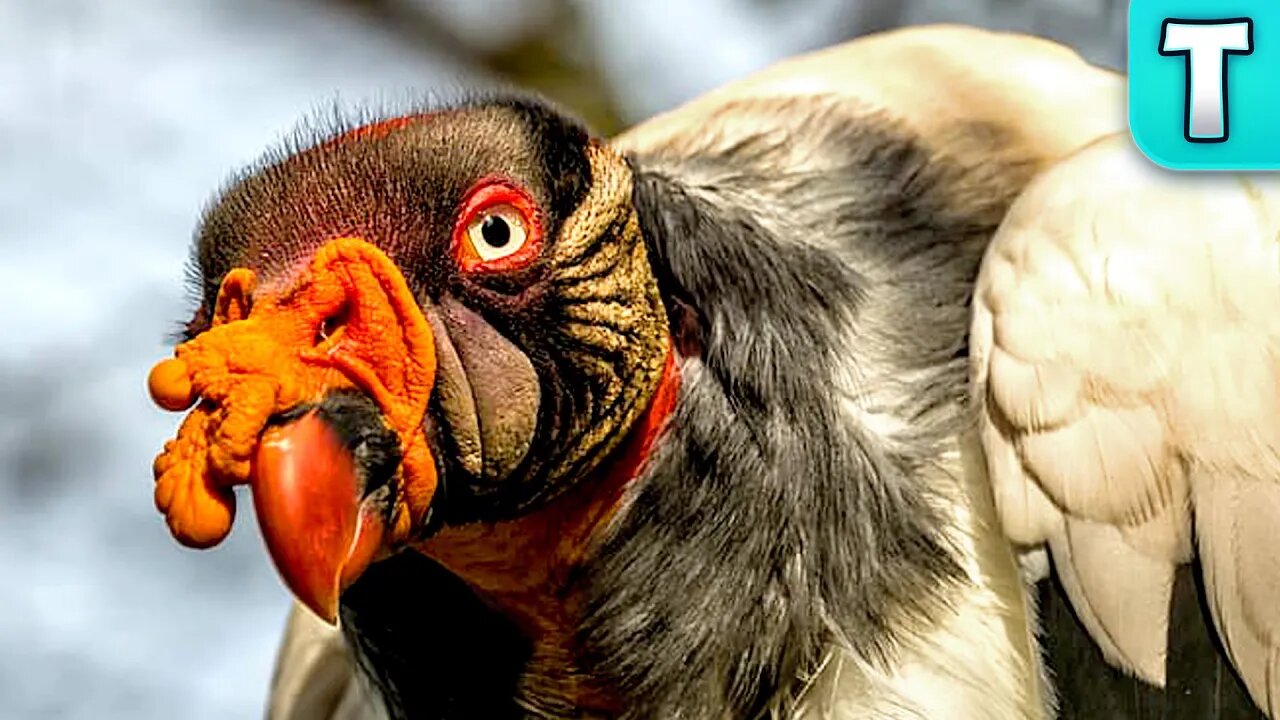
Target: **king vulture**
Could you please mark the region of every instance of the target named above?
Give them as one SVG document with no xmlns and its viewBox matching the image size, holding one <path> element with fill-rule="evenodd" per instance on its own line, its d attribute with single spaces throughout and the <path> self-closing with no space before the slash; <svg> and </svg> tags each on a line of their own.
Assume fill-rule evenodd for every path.
<svg viewBox="0 0 1280 720">
<path fill-rule="evenodd" d="M 279 655 L 267 716 L 277 719 L 593 718 L 699 720 L 896 718 L 1022 720 L 1086 705 L 1064 694 L 1077 661 L 1055 664 L 1037 582 L 1051 565 L 1074 610 L 1064 625 L 1145 692 L 1169 685 L 1178 644 L 1170 609 L 1180 565 L 1200 569 L 1206 606 L 1225 654 L 1255 702 L 1274 717 L 1280 573 L 1264 535 L 1280 514 L 1275 448 L 1280 432 L 1270 314 L 1280 295 L 1273 196 L 1253 181 L 1175 177 L 1147 165 L 1123 136 L 1123 79 L 1048 41 L 959 27 L 892 31 L 782 63 L 604 141 L 543 101 L 512 95 L 480 96 L 400 117 L 313 130 L 236 178 L 206 211 L 192 257 L 199 304 L 174 355 L 152 369 L 149 391 L 162 408 L 191 411 L 155 463 L 157 505 L 180 543 L 207 548 L 230 532 L 238 485 L 247 484 L 270 556 L 297 600 Z M 1232 684 L 1231 665 L 1209 663 L 1200 683 Z"/>
</svg>

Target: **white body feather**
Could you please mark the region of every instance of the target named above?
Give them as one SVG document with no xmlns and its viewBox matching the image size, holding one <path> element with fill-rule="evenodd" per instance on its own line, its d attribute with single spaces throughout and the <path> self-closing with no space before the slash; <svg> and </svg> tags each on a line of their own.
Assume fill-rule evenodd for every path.
<svg viewBox="0 0 1280 720">
<path fill-rule="evenodd" d="M 386 720 L 387 715 L 380 700 L 355 667 L 355 659 L 339 629 L 324 622 L 302 605 L 294 603 L 289 614 L 269 693 L 266 716 L 272 720 Z"/>
</svg>

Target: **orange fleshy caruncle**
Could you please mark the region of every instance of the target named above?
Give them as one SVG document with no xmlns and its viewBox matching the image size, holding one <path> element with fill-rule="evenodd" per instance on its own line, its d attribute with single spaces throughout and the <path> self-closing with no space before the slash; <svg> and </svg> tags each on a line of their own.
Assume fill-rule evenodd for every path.
<svg viewBox="0 0 1280 720">
<path fill-rule="evenodd" d="M 196 404 L 155 462 L 155 501 L 176 540 L 190 547 L 205 548 L 219 543 L 231 530 L 235 503 L 232 485 L 252 482 L 253 459 L 268 419 L 301 403 L 319 401 L 328 391 L 351 388 L 367 393 L 379 407 L 388 426 L 398 435 L 403 453 L 401 494 L 397 501 L 392 539 L 403 539 L 413 524 L 425 515 L 436 486 L 436 470 L 421 426 L 437 369 L 432 332 L 397 266 L 379 249 L 360 238 L 338 238 L 323 244 L 296 282 L 278 292 L 261 292 L 253 298 L 256 276 L 249 269 L 235 268 L 224 277 L 216 303 L 213 327 L 175 349 L 175 357 L 161 361 L 151 371 L 148 383 L 152 398 L 162 408 L 179 411 Z"/>
</svg>

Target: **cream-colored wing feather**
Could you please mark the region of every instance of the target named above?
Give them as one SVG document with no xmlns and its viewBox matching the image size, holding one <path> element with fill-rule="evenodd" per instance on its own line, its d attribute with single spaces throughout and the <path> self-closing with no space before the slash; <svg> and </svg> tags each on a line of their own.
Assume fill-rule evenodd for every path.
<svg viewBox="0 0 1280 720">
<path fill-rule="evenodd" d="M 987 252 L 975 291 L 972 343 L 975 400 L 993 489 L 1006 533 L 1018 543 L 1049 545 L 1062 582 L 1080 617 L 1109 660 L 1154 683 L 1164 684 L 1169 593 L 1177 564 L 1200 560 L 1218 633 L 1257 704 L 1280 718 L 1280 556 L 1273 541 L 1280 539 L 1280 190 L 1275 181 L 1229 175 L 1179 174 L 1157 168 L 1138 154 L 1127 136 L 1112 136 L 1081 151 L 1035 179 L 1015 202 Z"/>
<path fill-rule="evenodd" d="M 339 630 L 325 623 L 304 607 L 296 603 L 292 607 L 278 654 L 267 705 L 266 716 L 268 720 L 385 720 L 386 714 L 375 693 L 367 687 L 357 671 L 352 653 Z"/>
<path fill-rule="evenodd" d="M 1123 77 L 1089 64 L 1068 47 L 1033 36 L 948 25 L 927 25 L 882 32 L 783 61 L 703 95 L 671 111 L 653 117 L 616 138 L 612 145 L 631 152 L 669 151 L 678 157 L 695 157 L 743 135 L 761 132 L 760 118 L 750 113 L 724 111 L 735 102 L 796 99 L 799 112 L 812 111 L 815 99 L 839 103 L 864 120 L 900 123 L 930 146 L 943 145 L 948 154 L 967 163 L 982 160 L 990 145 L 957 142 L 964 127 L 1002 133 L 1011 145 L 1010 152 L 1035 165 L 1058 160 L 1092 140 L 1125 127 Z"/>
</svg>

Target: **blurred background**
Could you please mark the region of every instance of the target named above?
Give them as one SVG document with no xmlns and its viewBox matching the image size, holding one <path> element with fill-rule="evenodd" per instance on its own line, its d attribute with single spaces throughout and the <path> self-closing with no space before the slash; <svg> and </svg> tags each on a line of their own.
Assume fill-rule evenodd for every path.
<svg viewBox="0 0 1280 720">
<path fill-rule="evenodd" d="M 0 0 L 0 338 L 0 549 L 0 718 L 259 718 L 287 598 L 262 549 L 250 512 L 242 512 L 230 541 L 206 553 L 183 550 L 172 541 L 151 500 L 150 462 L 179 419 L 151 408 L 143 386 L 149 365 L 169 352 L 165 338 L 192 311 L 182 283 L 188 240 L 205 199 L 229 174 L 287 133 L 300 118 L 333 102 L 398 106 L 413 98 L 495 83 L 533 88 L 570 107 L 605 136 L 782 57 L 893 26 L 944 21 L 1027 31 L 1064 41 L 1095 62 L 1123 68 L 1126 3 L 1115 0 L 209 0 Z"/>
</svg>

